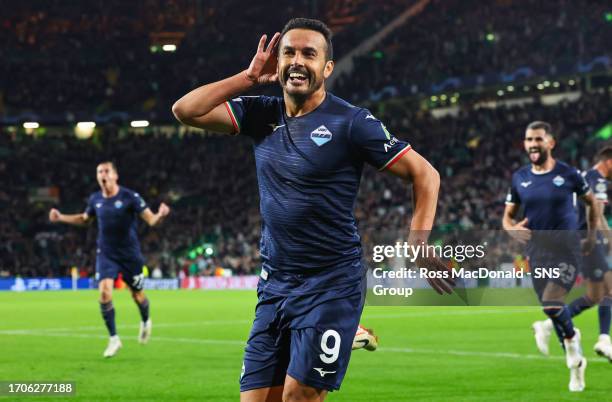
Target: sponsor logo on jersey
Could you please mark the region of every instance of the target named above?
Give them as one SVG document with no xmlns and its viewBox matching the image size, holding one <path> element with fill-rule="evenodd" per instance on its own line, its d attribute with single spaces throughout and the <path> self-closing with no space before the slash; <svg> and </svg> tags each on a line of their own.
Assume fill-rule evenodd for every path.
<svg viewBox="0 0 612 402">
<path fill-rule="evenodd" d="M 596 192 L 604 193 L 607 192 L 607 187 L 605 183 L 597 183 L 595 187 Z"/>
<path fill-rule="evenodd" d="M 376 120 L 376 119 L 372 114 L 368 114 L 365 118 L 366 120 L 369 119 Z"/>
<path fill-rule="evenodd" d="M 286 126 L 284 124 L 282 125 L 278 125 L 274 123 L 272 123 L 268 125 L 272 128 L 272 132 L 276 131 L 276 129 Z"/>
<path fill-rule="evenodd" d="M 533 181 L 525 181 L 527 182 L 522 182 L 520 183 L 522 187 L 526 188 L 533 183 L 531 182 Z"/>
<path fill-rule="evenodd" d="M 323 125 L 322 125 L 318 127 L 318 128 L 311 132 L 310 137 L 313 142 L 318 146 L 322 146 L 332 140 L 332 133 Z"/>
<path fill-rule="evenodd" d="M 116 209 L 120 209 L 123 205 L 122 201 L 120 200 L 116 200 L 118 201 L 115 201 L 114 205 Z"/>
<path fill-rule="evenodd" d="M 562 176 L 558 175 L 553 179 L 553 184 L 558 187 L 562 186 L 565 182 L 565 180 Z"/>
<path fill-rule="evenodd" d="M 323 377 L 328 374 L 332 374 L 337 372 L 335 371 L 326 371 L 321 368 L 312 368 L 315 370 L 318 372 L 319 372 L 320 376 Z"/>
<path fill-rule="evenodd" d="M 389 151 L 388 150 L 393 148 L 399 141 L 396 137 L 392 137 L 389 142 L 385 143 L 384 146 L 385 153 Z"/>
</svg>

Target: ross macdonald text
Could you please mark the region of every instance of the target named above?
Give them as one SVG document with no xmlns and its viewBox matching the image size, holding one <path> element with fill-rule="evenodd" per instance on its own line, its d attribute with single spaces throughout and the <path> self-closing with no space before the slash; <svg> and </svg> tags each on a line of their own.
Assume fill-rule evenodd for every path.
<svg viewBox="0 0 612 402">
<path fill-rule="evenodd" d="M 537 279 L 543 278 L 552 279 L 560 278 L 562 274 L 562 269 L 558 267 L 546 268 L 538 267 L 533 269 L 533 272 L 527 272 L 519 270 L 515 271 L 511 271 L 491 270 L 487 268 L 470 269 L 460 268 L 453 268 L 446 271 L 431 271 L 426 268 L 420 268 L 414 269 L 404 268 L 394 271 L 387 271 L 381 268 L 375 268 L 373 271 L 374 278 L 381 279 L 446 279 L 451 278 L 455 279 L 459 278 L 468 279 L 486 279 L 509 278 L 523 278 L 527 275 Z"/>
</svg>

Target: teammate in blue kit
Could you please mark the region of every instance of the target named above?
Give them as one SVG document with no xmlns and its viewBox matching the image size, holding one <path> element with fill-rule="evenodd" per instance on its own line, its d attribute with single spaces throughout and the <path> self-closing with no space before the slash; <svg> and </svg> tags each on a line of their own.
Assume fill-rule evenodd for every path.
<svg viewBox="0 0 612 402">
<path fill-rule="evenodd" d="M 594 167 L 582 173 L 600 207 L 599 209 L 597 243 L 594 249 L 590 253 L 583 255 L 582 273 L 586 283 L 586 294 L 572 301 L 568 307 L 572 317 L 593 306 L 599 304 L 598 312 L 600 337 L 594 347 L 595 352 L 607 358 L 612 362 L 612 344 L 610 340 L 610 332 L 612 297 L 612 273 L 609 269 L 607 260 L 610 231 L 604 212 L 605 206 L 608 202 L 608 181 L 612 179 L 612 147 L 606 147 L 599 151 L 596 158 L 597 162 Z M 539 348 L 543 353 L 548 354 L 548 343 L 553 327 L 551 320 L 545 320 L 534 323 Z M 586 206 L 581 201 L 578 205 L 579 219 L 579 226 L 582 231 L 586 231 L 588 227 L 586 220 Z"/>
<path fill-rule="evenodd" d="M 513 173 L 511 189 L 507 197 L 503 220 L 503 227 L 514 238 L 523 243 L 527 243 L 527 253 L 532 270 L 539 267 L 559 269 L 560 277 L 531 277 L 545 314 L 550 318 L 561 343 L 565 348 L 567 366 L 570 370 L 569 391 L 584 391 L 586 362 L 580 344 L 580 331 L 573 326 L 570 310 L 565 304 L 565 297 L 574 284 L 581 261 L 580 238 L 578 230 L 578 217 L 574 205 L 574 192 L 587 205 L 589 229 L 585 249 L 590 252 L 595 242 L 595 230 L 597 223 L 597 205 L 587 183 L 575 168 L 553 158 L 551 153 L 556 143 L 549 123 L 537 121 L 530 123 L 527 127 L 524 140 L 524 147 L 529 156 L 530 164 Z M 514 220 L 519 210 L 519 206 L 523 206 L 525 218 L 518 223 Z"/>
<path fill-rule="evenodd" d="M 413 182 L 415 204 L 409 241 L 427 241 L 426 232 L 431 229 L 435 214 L 439 184 L 438 172 L 405 142 L 391 135 L 380 121 L 367 110 L 352 105 L 326 91 L 324 82 L 333 72 L 331 33 L 321 21 L 294 18 L 266 44 L 266 35 L 261 37 L 257 52 L 248 69 L 226 79 L 197 88 L 176 102 L 172 110 L 178 120 L 186 124 L 224 133 L 245 135 L 253 139 L 262 219 L 261 251 L 262 268 L 254 323 L 246 347 L 240 383 L 241 401 L 323 401 L 328 391 L 339 389 L 347 368 L 364 301 L 365 273 L 360 242 L 353 211 L 364 162 Z M 261 84 L 279 82 L 282 88 L 284 97 L 236 96 Z M 451 292 L 452 281 L 431 280 L 437 292 Z M 445 265 L 433 258 L 418 265 L 446 271 Z"/>
<path fill-rule="evenodd" d="M 137 217 L 139 216 L 150 226 L 156 226 L 170 211 L 166 204 L 161 203 L 156 215 L 149 209 L 146 203 L 138 193 L 118 185 L 118 172 L 113 162 L 102 162 L 97 167 L 97 180 L 102 190 L 90 195 L 85 212 L 78 214 L 63 214 L 55 208 L 51 209 L 49 215 L 50 221 L 84 226 L 96 217 L 98 225 L 96 264 L 96 278 L 99 282 L 101 312 L 110 336 L 108 345 L 104 352 L 104 357 L 113 357 L 122 346 L 116 330 L 115 319 L 115 312 L 112 301 L 112 293 L 114 281 L 120 272 L 131 291 L 132 296 L 138 307 L 141 315 L 139 342 L 143 344 L 148 342 L 151 334 L 152 324 L 149 315 L 149 301 L 143 291 L 144 280 L 143 269 L 144 261 L 137 236 Z"/>
</svg>

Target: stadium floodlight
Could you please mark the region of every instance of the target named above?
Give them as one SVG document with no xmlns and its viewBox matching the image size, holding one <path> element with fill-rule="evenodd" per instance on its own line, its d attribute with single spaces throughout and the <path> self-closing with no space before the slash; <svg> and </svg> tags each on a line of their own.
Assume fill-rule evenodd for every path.
<svg viewBox="0 0 612 402">
<path fill-rule="evenodd" d="M 544 89 L 544 85 L 540 83 L 540 84 L 537 85 L 537 89 L 539 90 L 543 90 Z"/>
<path fill-rule="evenodd" d="M 96 123 L 91 121 L 86 121 L 84 122 L 79 122 L 76 124 L 75 131 L 75 135 L 80 139 L 86 139 L 90 138 L 93 134 L 94 130 L 96 126 Z"/>
<path fill-rule="evenodd" d="M 494 41 L 496 37 L 495 38 L 495 34 L 491 33 L 488 33 L 486 36 L 486 40 L 490 42 Z"/>
<path fill-rule="evenodd" d="M 134 128 L 140 128 L 147 127 L 149 126 L 149 122 L 146 120 L 133 120 L 135 121 L 131 121 L 130 125 Z"/>
<path fill-rule="evenodd" d="M 574 82 L 576 81 L 572 79 L 568 81 L 568 84 L 571 86 L 575 85 L 576 82 Z"/>
<path fill-rule="evenodd" d="M 526 85 L 524 87 L 523 85 L 523 90 L 524 92 L 528 92 L 530 89 L 530 87 Z"/>
<path fill-rule="evenodd" d="M 551 85 L 550 81 L 547 80 L 543 82 L 544 87 L 549 87 Z"/>
<path fill-rule="evenodd" d="M 176 51 L 177 47 L 175 44 L 166 44 L 162 46 L 162 50 L 166 52 L 172 52 Z"/>
<path fill-rule="evenodd" d="M 558 82 L 554 82 L 553 85 L 554 88 L 558 88 L 560 85 L 560 83 Z"/>
<path fill-rule="evenodd" d="M 438 98 L 437 96 L 431 96 L 431 98 L 430 98 L 432 102 L 437 102 Z"/>
<path fill-rule="evenodd" d="M 510 85 L 508 86 L 507 87 L 507 91 L 509 92 L 513 92 L 514 90 L 514 86 Z"/>
<path fill-rule="evenodd" d="M 39 123 L 37 122 L 24 122 L 23 124 L 23 128 L 28 129 L 36 129 L 40 127 Z"/>
<path fill-rule="evenodd" d="M 440 98 L 442 101 L 446 101 L 447 97 L 444 93 L 443 95 L 440 96 Z"/>
<path fill-rule="evenodd" d="M 497 95 L 501 97 L 502 96 L 504 95 L 504 91 L 502 90 L 498 90 L 497 93 Z"/>
<path fill-rule="evenodd" d="M 205 250 L 205 253 L 207 256 L 211 256 L 214 252 L 214 251 L 211 247 L 207 247 Z"/>
</svg>

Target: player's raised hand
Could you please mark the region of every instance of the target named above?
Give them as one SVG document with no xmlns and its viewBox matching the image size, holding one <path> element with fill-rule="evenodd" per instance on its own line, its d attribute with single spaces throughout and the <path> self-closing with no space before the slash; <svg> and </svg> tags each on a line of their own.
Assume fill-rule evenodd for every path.
<svg viewBox="0 0 612 402">
<path fill-rule="evenodd" d="M 60 220 L 60 212 L 56 208 L 52 208 L 49 212 L 49 218 L 50 222 L 59 222 Z"/>
<path fill-rule="evenodd" d="M 252 81 L 259 84 L 267 84 L 276 82 L 278 80 L 277 67 L 277 47 L 280 37 L 280 33 L 276 32 L 266 47 L 267 34 L 262 35 L 255 55 L 246 71 L 247 78 Z"/>
<path fill-rule="evenodd" d="M 450 270 L 444 262 L 435 257 L 419 257 L 416 261 L 418 268 L 427 268 L 432 277 L 428 277 L 427 280 L 431 287 L 439 294 L 451 294 L 455 285 L 455 281 Z"/>
<path fill-rule="evenodd" d="M 170 209 L 168 205 L 162 202 L 159 206 L 158 211 L 158 213 L 161 218 L 165 217 L 170 213 Z"/>
<path fill-rule="evenodd" d="M 531 230 L 527 228 L 528 219 L 526 218 L 512 226 L 508 231 L 509 235 L 520 243 L 523 244 L 527 243 L 531 238 Z"/>
</svg>

